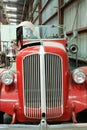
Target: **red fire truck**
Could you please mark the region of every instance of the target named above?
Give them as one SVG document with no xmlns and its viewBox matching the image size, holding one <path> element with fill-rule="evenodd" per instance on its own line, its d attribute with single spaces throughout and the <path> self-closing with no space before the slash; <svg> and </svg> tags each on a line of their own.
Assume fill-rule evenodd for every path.
<svg viewBox="0 0 87 130">
<path fill-rule="evenodd" d="M 83 67 L 77 68 L 72 71 L 70 70 L 69 65 L 69 59 L 67 53 L 67 47 L 66 49 L 67 44 L 66 39 L 60 37 L 58 33 L 59 33 L 58 27 L 54 25 L 49 25 L 38 27 L 34 27 L 31 23 L 27 22 L 24 22 L 17 27 L 17 44 L 19 48 L 19 50 L 16 56 L 14 65 L 15 64 L 16 65 L 15 69 L 11 69 L 11 67 L 7 67 L 3 69 L 0 70 L 0 123 L 3 123 L 4 119 L 4 114 L 6 113 L 12 117 L 12 119 L 11 123 L 17 123 L 40 124 L 41 128 L 46 128 L 48 124 L 58 124 L 56 123 L 71 121 L 75 123 L 78 122 L 77 115 L 84 111 L 87 111 L 87 67 Z M 71 53 L 76 53 L 77 51 L 77 47 L 73 45 L 68 48 L 73 52 Z M 9 49 L 8 55 L 13 54 L 14 57 L 13 51 Z"/>
</svg>

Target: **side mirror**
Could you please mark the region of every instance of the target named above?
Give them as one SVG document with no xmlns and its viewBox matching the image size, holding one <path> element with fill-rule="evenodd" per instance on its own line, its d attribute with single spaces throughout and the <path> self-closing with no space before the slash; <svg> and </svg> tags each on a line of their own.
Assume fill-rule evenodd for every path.
<svg viewBox="0 0 87 130">
<path fill-rule="evenodd" d="M 76 44 L 72 44 L 69 48 L 69 50 L 72 54 L 76 54 L 78 51 L 78 46 Z"/>
</svg>

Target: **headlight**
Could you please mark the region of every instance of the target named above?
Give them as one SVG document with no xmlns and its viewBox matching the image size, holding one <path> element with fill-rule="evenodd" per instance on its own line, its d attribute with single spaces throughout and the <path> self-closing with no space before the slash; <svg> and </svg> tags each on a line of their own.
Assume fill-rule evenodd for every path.
<svg viewBox="0 0 87 130">
<path fill-rule="evenodd" d="M 8 71 L 4 71 L 1 75 L 1 79 L 2 83 L 6 84 L 4 85 L 9 85 L 13 82 L 14 78 L 14 76 L 13 72 L 9 70 L 10 71 L 6 70 Z"/>
<path fill-rule="evenodd" d="M 73 74 L 73 78 L 75 82 L 79 84 L 83 83 L 86 79 L 86 75 L 82 70 L 78 69 L 77 69 L 75 70 L 74 70 Z"/>
</svg>

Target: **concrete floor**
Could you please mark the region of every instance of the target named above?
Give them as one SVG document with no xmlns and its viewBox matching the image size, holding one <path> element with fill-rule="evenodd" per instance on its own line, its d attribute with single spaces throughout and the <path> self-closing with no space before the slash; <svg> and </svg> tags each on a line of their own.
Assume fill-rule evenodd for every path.
<svg viewBox="0 0 87 130">
<path fill-rule="evenodd" d="M 66 123 L 68 122 L 63 123 L 56 125 L 58 124 L 54 125 L 47 125 L 46 123 L 47 128 L 43 127 L 45 125 L 42 125 L 43 129 L 42 127 L 41 129 L 41 124 L 37 125 L 21 124 L 9 124 L 11 121 L 11 117 L 9 115 L 5 114 L 4 116 L 5 120 L 4 124 L 5 123 L 7 124 L 0 125 L 0 130 L 87 130 L 87 123 Z M 87 115 L 86 112 L 85 114 Z"/>
<path fill-rule="evenodd" d="M 0 130 L 87 130 L 87 123 L 85 124 L 61 124 L 56 126 L 56 125 L 51 126 L 47 125 L 46 129 L 45 127 L 41 127 L 40 125 L 33 125 L 35 126 L 27 125 L 17 125 L 19 124 L 15 125 L 0 125 Z"/>
</svg>

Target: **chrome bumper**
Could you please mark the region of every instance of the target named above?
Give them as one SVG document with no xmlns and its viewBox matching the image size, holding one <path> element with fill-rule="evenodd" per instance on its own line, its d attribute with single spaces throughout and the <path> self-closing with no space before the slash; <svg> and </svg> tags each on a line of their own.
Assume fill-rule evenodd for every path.
<svg viewBox="0 0 87 130">
<path fill-rule="evenodd" d="M 75 123 L 71 124 L 72 123 L 68 124 L 69 123 L 65 124 L 53 125 L 48 125 L 45 120 L 42 119 L 40 124 L 38 125 L 28 125 L 14 124 L 9 125 L 7 124 L 1 125 L 0 123 L 0 130 L 87 130 L 87 123 L 79 123 L 73 124 Z"/>
</svg>

